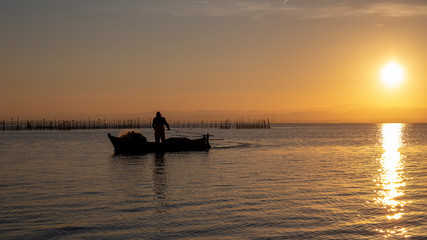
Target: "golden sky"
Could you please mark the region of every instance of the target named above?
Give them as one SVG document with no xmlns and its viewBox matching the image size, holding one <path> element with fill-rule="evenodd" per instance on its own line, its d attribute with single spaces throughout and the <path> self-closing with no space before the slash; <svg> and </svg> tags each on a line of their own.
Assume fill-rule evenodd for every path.
<svg viewBox="0 0 427 240">
<path fill-rule="evenodd" d="M 185 0 L 141 1 L 123 0 L 57 1 L 7 0 L 1 2 L 0 15 L 1 47 L 0 68 L 0 119 L 15 116 L 73 115 L 118 114 L 155 111 L 240 110 L 282 111 L 296 109 L 322 109 L 348 105 L 371 107 L 427 108 L 427 30 L 427 1 L 409 0 L 402 1 L 350 0 L 287 0 L 232 0 Z M 398 62 L 405 71 L 405 78 L 399 86 L 390 89 L 381 82 L 380 69 L 390 61 Z"/>
</svg>

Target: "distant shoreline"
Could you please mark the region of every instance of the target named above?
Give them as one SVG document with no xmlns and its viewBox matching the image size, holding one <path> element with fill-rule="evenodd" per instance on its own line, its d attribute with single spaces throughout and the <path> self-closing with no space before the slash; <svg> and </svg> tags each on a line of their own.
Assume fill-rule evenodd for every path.
<svg viewBox="0 0 427 240">
<path fill-rule="evenodd" d="M 142 119 L 118 120 L 100 119 L 90 120 L 92 119 L 81 120 L 49 120 L 45 119 L 39 120 L 11 120 L 7 121 L 0 121 L 0 131 L 22 131 L 45 130 L 85 130 L 108 129 L 138 129 L 151 128 L 151 121 Z M 364 125 L 390 123 L 417 124 L 427 124 L 427 122 L 272 122 L 268 119 L 244 120 L 232 120 L 228 119 L 219 121 L 215 120 L 189 121 L 169 121 L 171 128 L 180 129 L 206 128 L 217 129 L 266 129 L 283 126 L 287 127 L 291 126 L 318 125 Z"/>
<path fill-rule="evenodd" d="M 272 123 L 340 123 L 389 123 L 393 122 L 406 123 L 427 123 L 427 108 L 374 107 L 356 106 L 336 106 L 338 107 L 307 109 L 300 109 L 277 111 L 268 111 L 254 110 L 250 111 L 242 110 L 205 110 L 183 111 L 176 111 L 160 110 L 169 122 L 192 122 L 196 121 L 200 122 L 215 121 L 219 122 L 227 120 L 232 121 L 257 121 L 263 119 L 268 120 Z M 51 121 L 89 121 L 93 122 L 100 121 L 130 121 L 143 123 L 150 122 L 155 115 L 154 111 L 135 113 L 121 114 L 84 113 L 80 114 L 54 114 L 42 113 L 33 115 L 31 114 L 17 114 L 8 115 L 2 114 L 0 121 L 11 122 L 22 121 Z"/>
</svg>

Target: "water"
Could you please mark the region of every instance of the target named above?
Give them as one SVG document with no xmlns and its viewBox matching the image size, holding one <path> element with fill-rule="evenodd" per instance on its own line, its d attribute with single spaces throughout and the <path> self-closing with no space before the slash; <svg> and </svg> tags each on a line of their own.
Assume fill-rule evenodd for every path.
<svg viewBox="0 0 427 240">
<path fill-rule="evenodd" d="M 208 132 L 223 140 L 211 140 L 213 148 L 208 152 L 191 152 L 156 154 L 137 156 L 115 156 L 104 130 L 0 132 L 0 214 L 0 239 L 300 239 L 403 239 L 427 239 L 427 163 L 427 124 L 314 124 L 309 125 L 276 125 L 272 129 L 232 130 L 206 129 L 184 130 L 195 132 Z M 143 133 L 152 141 L 153 133 L 148 129 L 142 129 Z M 120 130 L 110 130 L 115 135 Z"/>
</svg>

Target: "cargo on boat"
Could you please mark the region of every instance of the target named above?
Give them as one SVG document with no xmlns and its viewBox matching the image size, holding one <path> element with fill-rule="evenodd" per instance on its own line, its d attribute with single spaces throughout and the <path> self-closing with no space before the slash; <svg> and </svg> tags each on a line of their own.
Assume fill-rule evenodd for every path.
<svg viewBox="0 0 427 240">
<path fill-rule="evenodd" d="M 211 147 L 209 143 L 209 134 L 203 135 L 203 137 L 198 139 L 180 138 L 174 137 L 166 139 L 166 141 L 161 143 L 148 142 L 146 138 L 140 134 L 136 133 L 130 133 L 126 136 L 120 137 L 115 137 L 108 133 L 108 137 L 114 147 L 116 154 L 138 154 L 154 152 L 167 152 L 190 151 L 208 151 Z"/>
</svg>

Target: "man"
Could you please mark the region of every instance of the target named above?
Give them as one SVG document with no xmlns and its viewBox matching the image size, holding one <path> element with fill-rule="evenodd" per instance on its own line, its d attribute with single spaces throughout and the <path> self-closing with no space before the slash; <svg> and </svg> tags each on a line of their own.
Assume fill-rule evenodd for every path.
<svg viewBox="0 0 427 240">
<path fill-rule="evenodd" d="M 164 117 L 162 117 L 160 112 L 157 112 L 156 115 L 157 116 L 153 119 L 152 126 L 155 131 L 155 142 L 158 143 L 160 142 L 160 138 L 163 143 L 165 140 L 165 130 L 164 126 L 166 126 L 168 130 L 170 130 L 169 125 Z"/>
</svg>

